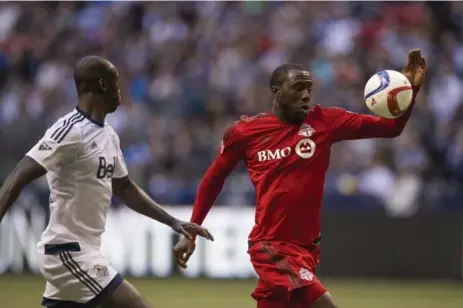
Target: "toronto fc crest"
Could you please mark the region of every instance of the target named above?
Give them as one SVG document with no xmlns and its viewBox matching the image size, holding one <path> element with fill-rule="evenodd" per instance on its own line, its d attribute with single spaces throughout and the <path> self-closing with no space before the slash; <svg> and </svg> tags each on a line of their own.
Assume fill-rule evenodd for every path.
<svg viewBox="0 0 463 308">
<path fill-rule="evenodd" d="M 315 131 L 311 126 L 305 123 L 303 124 L 302 124 L 299 131 L 299 135 L 302 136 L 307 137 L 311 137 Z"/>
</svg>

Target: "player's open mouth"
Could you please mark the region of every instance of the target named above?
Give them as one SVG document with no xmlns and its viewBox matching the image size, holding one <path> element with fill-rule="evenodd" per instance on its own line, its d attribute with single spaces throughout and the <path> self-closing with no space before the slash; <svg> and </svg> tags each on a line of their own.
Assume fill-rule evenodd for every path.
<svg viewBox="0 0 463 308">
<path fill-rule="evenodd" d="M 301 105 L 299 109 L 304 112 L 308 112 L 310 108 L 310 106 L 308 105 Z"/>
</svg>

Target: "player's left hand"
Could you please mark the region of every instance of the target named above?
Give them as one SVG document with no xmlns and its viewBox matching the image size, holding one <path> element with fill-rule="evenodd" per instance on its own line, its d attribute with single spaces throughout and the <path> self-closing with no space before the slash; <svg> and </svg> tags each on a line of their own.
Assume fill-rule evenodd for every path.
<svg viewBox="0 0 463 308">
<path fill-rule="evenodd" d="M 182 221 L 180 220 L 176 220 L 171 226 L 172 229 L 178 233 L 179 233 L 183 235 L 187 238 L 191 240 L 194 238 L 192 237 L 197 235 L 205 238 L 209 240 L 213 241 L 214 239 L 211 233 L 205 228 L 198 225 L 194 223 Z"/>
<path fill-rule="evenodd" d="M 191 240 L 184 238 L 185 239 L 181 239 L 173 248 L 173 250 L 176 260 L 176 262 L 181 268 L 186 269 L 187 267 L 187 263 L 191 255 L 194 253 L 196 246 L 195 241 Z"/>
<path fill-rule="evenodd" d="M 408 59 L 404 68 L 402 72 L 408 79 L 413 86 L 420 86 L 424 80 L 426 71 L 426 60 L 422 55 L 420 49 L 411 49 L 408 55 Z"/>
</svg>

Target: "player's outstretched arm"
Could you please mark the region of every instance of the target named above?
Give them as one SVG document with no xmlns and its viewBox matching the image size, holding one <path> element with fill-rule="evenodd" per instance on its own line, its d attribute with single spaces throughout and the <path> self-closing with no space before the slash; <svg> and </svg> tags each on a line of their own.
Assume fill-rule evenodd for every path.
<svg viewBox="0 0 463 308">
<path fill-rule="evenodd" d="M 409 80 L 413 88 L 413 97 L 412 102 L 408 110 L 400 117 L 393 119 L 384 119 L 379 117 L 368 115 L 348 112 L 340 108 L 326 108 L 327 116 L 331 119 L 331 130 L 333 138 L 333 142 L 344 140 L 374 138 L 391 138 L 399 136 L 402 132 L 411 115 L 412 109 L 415 103 L 415 100 L 425 76 L 426 64 L 425 59 L 421 54 L 420 49 L 414 49 L 409 52 L 408 59 L 406 64 L 402 72 Z"/>
<path fill-rule="evenodd" d="M 235 167 L 240 160 L 244 158 L 245 152 L 245 144 L 243 131 L 238 122 L 228 128 L 223 137 L 218 155 L 203 177 L 199 186 L 192 213 L 191 222 L 202 224 L 222 189 L 227 177 Z M 173 248 L 176 258 L 177 263 L 181 268 L 186 268 L 186 264 L 189 258 L 193 253 L 195 249 L 195 245 L 194 240 L 182 239 Z"/>
<path fill-rule="evenodd" d="M 13 170 L 8 176 L 0 189 L 0 223 L 3 218 L 8 210 L 16 200 L 24 187 L 32 181 L 44 175 L 46 171 L 42 166 L 26 155 L 24 158 L 20 160 Z"/>
<path fill-rule="evenodd" d="M 153 200 L 137 185 L 126 175 L 125 177 L 112 179 L 113 192 L 118 197 L 130 208 L 139 213 L 169 226 L 175 231 L 189 238 L 198 235 L 213 241 L 213 237 L 208 230 L 196 224 L 179 220 L 168 213 L 158 204 Z"/>
<path fill-rule="evenodd" d="M 244 158 L 246 148 L 243 130 L 238 121 L 236 122 L 226 130 L 222 139 L 218 155 L 206 172 L 200 183 L 194 205 L 191 221 L 198 224 L 202 224 L 212 206 L 222 189 L 226 179 L 238 163 L 238 162 Z"/>
</svg>

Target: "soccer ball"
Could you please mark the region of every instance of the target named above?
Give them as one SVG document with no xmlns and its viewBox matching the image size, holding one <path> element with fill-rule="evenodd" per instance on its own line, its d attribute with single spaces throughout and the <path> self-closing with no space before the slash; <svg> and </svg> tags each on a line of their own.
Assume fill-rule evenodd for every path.
<svg viewBox="0 0 463 308">
<path fill-rule="evenodd" d="M 411 103 L 413 94 L 412 86 L 407 78 L 402 73 L 391 70 L 385 70 L 377 73 L 370 78 L 365 85 L 364 94 L 365 101 L 367 106 L 372 112 L 381 117 L 390 119 L 399 117 L 407 110 Z"/>
</svg>

